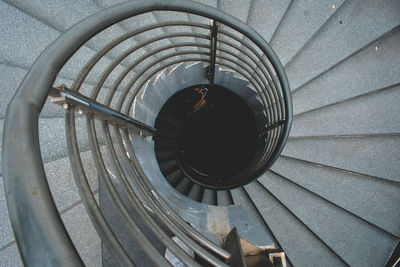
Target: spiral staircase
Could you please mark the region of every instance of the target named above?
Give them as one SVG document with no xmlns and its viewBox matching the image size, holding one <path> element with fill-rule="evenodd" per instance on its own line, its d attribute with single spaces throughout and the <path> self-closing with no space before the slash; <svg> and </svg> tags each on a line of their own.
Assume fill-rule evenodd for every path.
<svg viewBox="0 0 400 267">
<path fill-rule="evenodd" d="M 266 1 L 260 0 L 237 1 L 219 0 L 185 1 L 137 1 L 107 9 L 125 1 L 109 0 L 52 1 L 4 0 L 0 2 L 0 38 L 2 152 L 1 187 L 1 223 L 0 266 L 37 265 L 141 266 L 168 265 L 164 257 L 166 247 L 187 266 L 238 266 L 241 261 L 255 267 L 250 254 L 263 255 L 277 266 L 396 266 L 400 252 L 400 118 L 400 2 L 395 0 Z M 221 180 L 195 169 L 188 158 L 188 148 L 181 133 L 189 118 L 199 117 L 199 125 L 208 108 L 225 104 L 217 101 L 211 106 L 213 91 L 240 99 L 253 117 L 255 149 L 243 167 L 225 165 L 227 158 L 251 145 L 233 141 L 235 127 L 210 134 L 210 138 L 219 137 L 206 151 L 211 150 L 225 137 L 233 152 L 222 154 L 221 163 L 212 165 L 237 170 Z M 193 89 L 208 87 L 208 105 L 193 113 L 177 108 L 179 103 L 195 103 L 199 96 Z M 188 136 L 200 144 L 194 152 L 202 149 L 201 135 Z M 274 262 L 273 253 L 280 255 L 280 262 Z M 195 254 L 183 253 L 186 245 Z M 177 245 L 174 238 L 179 238 L 185 245 Z"/>
</svg>

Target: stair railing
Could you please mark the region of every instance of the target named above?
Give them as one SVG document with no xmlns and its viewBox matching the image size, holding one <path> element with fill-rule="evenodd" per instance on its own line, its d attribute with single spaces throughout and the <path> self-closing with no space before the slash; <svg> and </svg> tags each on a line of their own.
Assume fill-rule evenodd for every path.
<svg viewBox="0 0 400 267">
<path fill-rule="evenodd" d="M 209 82 L 214 82 L 215 68 L 222 68 L 234 71 L 240 77 L 248 81 L 263 105 L 268 124 L 259 131 L 266 140 L 263 155 L 249 171 L 248 176 L 257 177 L 274 163 L 284 146 L 291 126 L 292 111 L 290 92 L 286 75 L 278 58 L 264 39 L 248 26 L 234 18 L 214 8 L 188 1 L 174 0 L 170 1 L 148 0 L 125 3 L 106 9 L 82 21 L 63 34 L 48 47 L 33 64 L 8 106 L 5 122 L 3 142 L 3 167 L 8 208 L 17 243 L 25 265 L 42 266 L 46 265 L 79 266 L 83 263 L 64 226 L 48 185 L 40 150 L 38 123 L 41 111 L 49 95 L 66 110 L 66 133 L 69 155 L 74 178 L 87 212 L 103 243 L 117 262 L 124 266 L 134 266 L 134 261 L 117 238 L 101 211 L 90 187 L 80 155 L 80 149 L 76 126 L 76 114 L 86 116 L 89 144 L 100 181 L 119 214 L 125 219 L 130 234 L 157 265 L 167 265 L 166 260 L 146 237 L 128 211 L 110 177 L 109 168 L 116 173 L 136 211 L 162 244 L 173 252 L 187 266 L 201 266 L 183 251 L 162 229 L 155 217 L 197 255 L 214 266 L 225 266 L 231 254 L 199 233 L 185 222 L 162 198 L 146 176 L 133 151 L 131 134 L 137 134 L 147 139 L 156 134 L 156 129 L 137 120 L 132 115 L 132 107 L 136 98 L 140 96 L 148 83 L 153 81 L 163 70 L 173 68 L 183 63 L 203 62 L 209 66 Z M 125 33 L 110 41 L 86 62 L 70 86 L 53 87 L 60 72 L 87 42 L 106 32 L 111 27 L 121 27 Z M 125 22 L 143 16 L 151 12 L 178 12 L 195 17 L 198 22 L 186 21 L 170 21 L 136 27 L 130 30 Z M 133 44 L 117 56 L 110 60 L 112 54 L 131 40 Z M 109 60 L 106 68 L 99 72 L 95 70 L 105 59 Z M 84 88 L 84 84 L 92 84 L 93 88 L 88 93 Z M 98 147 L 106 146 L 106 153 Z M 105 156 L 110 163 L 106 163 Z M 118 72 L 120 66 L 124 67 Z"/>
</svg>

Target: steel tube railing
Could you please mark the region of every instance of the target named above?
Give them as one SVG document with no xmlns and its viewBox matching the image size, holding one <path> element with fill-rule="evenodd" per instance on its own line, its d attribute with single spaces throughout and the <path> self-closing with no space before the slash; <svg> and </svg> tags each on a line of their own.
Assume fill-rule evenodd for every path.
<svg viewBox="0 0 400 267">
<path fill-rule="evenodd" d="M 254 179 L 271 166 L 282 150 L 289 133 L 292 116 L 290 92 L 285 72 L 275 53 L 260 35 L 243 23 L 224 13 L 213 8 L 193 2 L 177 0 L 166 1 L 158 0 L 148 0 L 125 3 L 102 11 L 84 20 L 66 32 L 44 51 L 33 65 L 8 106 L 4 129 L 3 154 L 3 166 L 8 207 L 18 245 L 25 263 L 40 266 L 51 263 L 63 266 L 79 266 L 83 264 L 62 222 L 48 187 L 41 157 L 38 136 L 38 118 L 45 101 L 60 70 L 80 47 L 97 34 L 122 21 L 151 11 L 172 11 L 189 13 L 213 20 L 213 25 L 183 21 L 163 22 L 146 26 L 127 32 L 112 40 L 96 53 L 81 69 L 72 84 L 71 91 L 78 93 L 97 64 L 112 50 L 131 38 L 135 40 L 142 37 L 140 42 L 117 55 L 98 76 L 87 99 L 95 103 L 111 75 L 124 60 L 137 52 L 145 50 L 145 54 L 137 58 L 119 73 L 107 93 L 103 104 L 99 104 L 100 111 L 86 110 L 89 145 L 104 190 L 125 222 L 130 233 L 148 254 L 155 264 L 164 266 L 169 264 L 142 232 L 128 211 L 109 175 L 99 144 L 95 126 L 95 113 L 107 111 L 128 116 L 136 97 L 151 78 L 161 71 L 174 65 L 187 62 L 200 62 L 209 63 L 210 84 L 214 82 L 216 64 L 240 74 L 253 87 L 262 104 L 268 123 L 265 127 L 266 140 L 261 157 L 243 174 Z M 168 229 L 199 256 L 214 266 L 228 266 L 223 262 L 231 257 L 229 253 L 191 227 L 156 193 L 156 189 L 148 179 L 136 156 L 128 130 L 121 125 L 132 121 L 125 119 L 124 123 L 115 120 L 112 136 L 107 120 L 102 122 L 102 131 L 111 165 L 125 189 L 129 201 L 135 205 L 135 210 L 146 223 L 159 241 L 188 266 L 199 266 L 197 262 L 184 252 L 163 230 L 146 207 L 150 208 Z M 75 124 L 75 105 L 73 101 L 66 112 L 66 133 L 72 171 L 80 194 L 88 215 L 107 249 L 116 261 L 122 266 L 134 266 L 135 264 L 113 232 L 91 192 L 80 155 Z M 159 29 L 180 29 L 190 27 L 191 31 L 182 30 L 143 39 L 142 34 Z M 203 44 L 179 39 L 183 38 L 208 41 Z M 145 125 L 141 129 L 146 135 L 150 134 L 149 128 Z M 110 107 L 113 100 L 117 100 L 116 109 Z M 192 29 L 198 29 L 208 33 L 194 33 Z M 166 40 L 170 40 L 171 44 L 162 44 Z M 121 93 L 117 99 L 116 91 Z M 119 88 L 125 82 L 124 88 Z"/>
</svg>

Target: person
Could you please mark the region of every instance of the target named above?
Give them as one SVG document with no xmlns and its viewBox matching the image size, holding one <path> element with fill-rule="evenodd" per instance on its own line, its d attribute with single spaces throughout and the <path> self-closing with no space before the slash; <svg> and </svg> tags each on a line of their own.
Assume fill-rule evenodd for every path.
<svg viewBox="0 0 400 267">
<path fill-rule="evenodd" d="M 194 91 L 201 95 L 200 99 L 194 104 L 193 110 L 189 113 L 186 115 L 189 116 L 197 112 L 205 106 L 207 102 L 206 98 L 208 91 L 208 90 L 205 86 L 202 86 L 194 88 Z M 186 102 L 188 101 L 187 99 Z"/>
</svg>

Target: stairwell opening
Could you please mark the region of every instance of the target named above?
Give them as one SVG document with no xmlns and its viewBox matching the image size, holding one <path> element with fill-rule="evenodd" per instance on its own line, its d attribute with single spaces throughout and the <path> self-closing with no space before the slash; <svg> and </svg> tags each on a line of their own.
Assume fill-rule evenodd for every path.
<svg viewBox="0 0 400 267">
<path fill-rule="evenodd" d="M 203 187 L 218 190 L 234 188 L 250 182 L 245 175 L 246 171 L 258 158 L 259 153 L 258 149 L 260 141 L 265 142 L 258 134 L 257 120 L 262 113 L 257 114 L 248 99 L 244 99 L 237 94 L 225 88 L 215 85 L 196 85 L 180 91 L 168 99 L 160 111 L 155 122 L 155 127 L 158 131 L 158 135 L 154 138 L 157 161 L 164 176 L 175 187 L 178 181 L 170 178 L 172 173 L 175 178 L 180 172 L 180 179 L 188 178 L 194 183 Z"/>
</svg>

